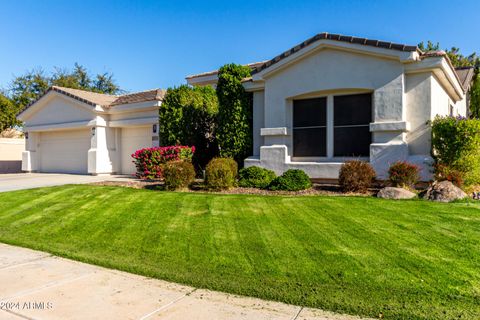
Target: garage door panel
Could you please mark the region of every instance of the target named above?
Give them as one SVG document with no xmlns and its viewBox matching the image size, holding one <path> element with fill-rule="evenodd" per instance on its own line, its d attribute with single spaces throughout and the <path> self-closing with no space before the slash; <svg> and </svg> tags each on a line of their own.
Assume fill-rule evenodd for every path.
<svg viewBox="0 0 480 320">
<path fill-rule="evenodd" d="M 66 131 L 45 132 L 40 134 L 40 141 L 38 150 L 40 158 L 40 171 L 43 172 L 69 173 L 88 174 L 88 151 L 90 148 L 90 130 L 74 130 L 70 131 Z"/>
<path fill-rule="evenodd" d="M 134 174 L 136 170 L 131 154 L 140 149 L 152 146 L 151 130 L 150 126 L 146 127 L 122 128 L 121 143 L 121 161 L 122 165 L 121 168 L 122 174 Z"/>
</svg>

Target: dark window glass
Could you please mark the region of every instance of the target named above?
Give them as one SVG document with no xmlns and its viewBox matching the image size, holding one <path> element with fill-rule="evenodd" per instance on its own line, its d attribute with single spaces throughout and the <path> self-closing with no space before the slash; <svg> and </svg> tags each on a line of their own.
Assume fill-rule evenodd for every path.
<svg viewBox="0 0 480 320">
<path fill-rule="evenodd" d="M 326 125 L 326 98 L 318 98 L 314 99 L 295 100 L 293 110 L 293 126 L 296 127 L 324 126 Z"/>
<path fill-rule="evenodd" d="M 326 98 L 317 98 L 313 99 L 295 100 L 293 104 L 293 156 L 302 157 L 317 157 L 326 156 Z"/>
<path fill-rule="evenodd" d="M 326 128 L 311 128 L 307 129 L 294 129 L 293 136 L 294 156 L 301 157 L 313 157 L 326 156 Z"/>
<path fill-rule="evenodd" d="M 335 96 L 334 99 L 334 157 L 368 157 L 371 141 L 371 134 L 369 127 L 372 117 L 372 98 L 371 94 L 356 94 L 358 95 Z"/>
<path fill-rule="evenodd" d="M 358 127 L 342 127 L 334 129 L 334 157 L 368 157 L 370 152 L 371 137 L 371 133 L 368 126 L 362 126 Z"/>
<path fill-rule="evenodd" d="M 335 96 L 334 99 L 334 126 L 345 125 L 355 125 L 368 124 L 371 122 L 372 116 L 371 112 L 372 106 L 372 98 L 371 94 L 356 94 L 358 95 Z"/>
</svg>

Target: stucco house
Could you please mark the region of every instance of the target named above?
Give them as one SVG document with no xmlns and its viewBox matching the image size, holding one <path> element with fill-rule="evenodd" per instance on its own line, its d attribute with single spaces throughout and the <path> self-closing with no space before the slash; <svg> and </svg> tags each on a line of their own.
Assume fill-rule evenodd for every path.
<svg viewBox="0 0 480 320">
<path fill-rule="evenodd" d="M 467 116 L 468 110 L 468 90 L 474 71 L 468 68 L 455 70 L 444 51 L 424 52 L 415 46 L 326 33 L 321 33 L 267 61 L 251 64 L 252 76 L 243 82 L 246 90 L 253 93 L 253 117 L 254 145 L 252 157 L 245 159 L 245 166 L 259 166 L 272 169 L 278 174 L 290 168 L 303 169 L 311 178 L 336 179 L 341 165 L 348 159 L 362 159 L 372 164 L 379 178 L 385 178 L 389 165 L 398 160 L 405 160 L 419 165 L 422 169 L 422 180 L 431 179 L 431 149 L 429 121 L 437 115 Z M 187 82 L 192 85 L 215 85 L 217 80 L 217 70 L 187 77 Z"/>
<path fill-rule="evenodd" d="M 135 167 L 132 161 L 131 154 L 140 148 L 158 146 L 159 142 L 158 131 L 158 111 L 165 92 L 159 89 L 123 95 L 109 95 L 53 86 L 45 94 L 19 114 L 17 118 L 24 122 L 24 131 L 26 142 L 26 146 L 22 156 L 22 170 L 28 172 L 46 172 L 92 174 L 131 174 L 135 172 Z"/>
</svg>

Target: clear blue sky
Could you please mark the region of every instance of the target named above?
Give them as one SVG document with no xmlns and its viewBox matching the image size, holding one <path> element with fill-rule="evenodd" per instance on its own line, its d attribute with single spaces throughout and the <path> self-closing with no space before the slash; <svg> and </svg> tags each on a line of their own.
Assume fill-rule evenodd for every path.
<svg viewBox="0 0 480 320">
<path fill-rule="evenodd" d="M 212 70 L 228 62 L 245 63 L 268 59 L 320 32 L 338 33 L 415 45 L 422 40 L 436 40 L 444 47 L 459 46 L 463 53 L 480 52 L 480 0 L 460 0 L 461 7 L 456 6 L 454 1 L 412 1 L 408 0 L 384 1 L 299 1 L 266 0 L 220 1 L 85 1 L 41 1 L 0 0 L 0 29 L 1 35 L 0 58 L 0 88 L 7 88 L 14 75 L 19 75 L 33 68 L 40 67 L 49 72 L 54 66 L 71 68 L 76 61 L 87 67 L 91 73 L 113 72 L 119 85 L 129 91 L 136 91 L 182 84 L 186 75 Z"/>
</svg>

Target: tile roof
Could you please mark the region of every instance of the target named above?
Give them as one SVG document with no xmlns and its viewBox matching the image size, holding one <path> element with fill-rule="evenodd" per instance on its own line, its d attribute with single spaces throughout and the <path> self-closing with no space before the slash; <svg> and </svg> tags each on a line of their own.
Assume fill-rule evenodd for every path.
<svg viewBox="0 0 480 320">
<path fill-rule="evenodd" d="M 88 104 L 91 105 L 95 105 L 108 106 L 116 100 L 119 96 L 98 93 L 82 90 L 63 87 L 56 86 L 52 86 L 45 94 L 51 90 L 52 91 L 58 92 L 65 95 Z"/>
<path fill-rule="evenodd" d="M 206 72 L 198 74 L 190 75 L 185 78 L 187 79 L 191 79 L 206 76 L 214 75 L 218 74 L 218 70 L 214 70 L 212 71 Z M 249 67 L 253 70 L 268 61 L 260 61 L 262 62 L 257 62 L 251 63 L 244 65 Z"/>
<path fill-rule="evenodd" d="M 332 40 L 363 45 L 407 52 L 416 51 L 420 53 L 420 51 L 417 46 L 389 42 L 364 38 L 334 34 L 324 32 L 316 35 L 295 46 L 270 60 L 248 64 L 252 69 L 252 75 L 263 70 L 294 53 L 320 40 Z M 187 80 L 199 77 L 218 74 L 218 70 L 208 72 L 192 75 L 186 77 Z"/>
<path fill-rule="evenodd" d="M 24 111 L 39 100 L 44 96 L 51 91 L 57 92 L 92 106 L 99 105 L 105 107 L 112 107 L 117 105 L 153 101 L 162 101 L 165 95 L 166 91 L 161 89 L 155 89 L 139 92 L 120 95 L 112 95 L 92 92 L 88 91 L 56 86 L 52 86 L 39 98 L 31 103 L 23 109 L 20 113 Z"/>
<path fill-rule="evenodd" d="M 128 104 L 141 102 L 152 101 L 162 101 L 166 93 L 166 90 L 160 89 L 153 89 L 150 90 L 139 92 L 128 94 L 117 96 L 117 99 L 109 105 L 112 106 L 123 104 Z"/>
<path fill-rule="evenodd" d="M 468 67 L 459 67 L 455 68 L 455 70 L 464 89 L 467 90 L 469 89 L 472 82 L 473 77 L 475 73 L 475 71 L 474 67 L 470 66 Z"/>
<path fill-rule="evenodd" d="M 350 43 L 363 45 L 394 50 L 407 52 L 411 52 L 415 51 L 420 52 L 419 48 L 417 46 L 387 42 L 383 41 L 336 34 L 332 34 L 325 32 L 316 35 L 310 38 L 288 50 L 259 66 L 254 70 L 253 70 L 252 74 L 257 73 L 267 68 L 283 59 L 300 50 L 320 40 L 330 40 Z"/>
</svg>

